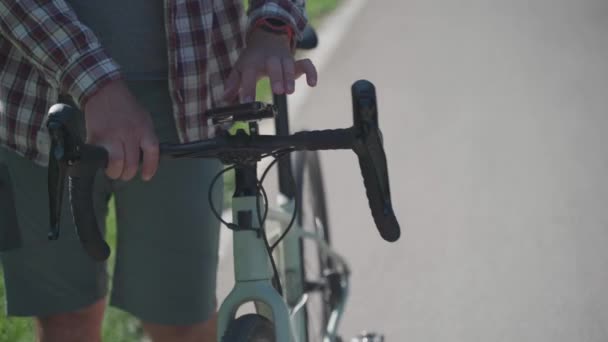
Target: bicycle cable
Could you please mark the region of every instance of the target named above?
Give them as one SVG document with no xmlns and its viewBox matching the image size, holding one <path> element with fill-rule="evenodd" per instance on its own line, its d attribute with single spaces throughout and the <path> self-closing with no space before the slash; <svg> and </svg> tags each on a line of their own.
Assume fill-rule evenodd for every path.
<svg viewBox="0 0 608 342">
<path fill-rule="evenodd" d="M 214 204 L 213 199 L 213 190 L 217 182 L 221 176 L 230 171 L 235 169 L 238 166 L 235 164 L 220 170 L 213 178 L 209 185 L 208 190 L 207 198 L 210 205 L 210 208 L 215 217 L 224 225 L 228 228 L 232 230 L 239 230 L 239 227 L 234 223 L 228 222 L 223 219 L 221 215 L 218 211 Z M 263 159 L 275 155 L 272 153 L 261 155 L 261 159 Z M 266 192 L 263 191 L 265 203 L 268 203 L 267 198 Z M 264 222 L 268 209 L 266 204 L 266 209 L 264 217 Z M 260 182 L 256 180 L 257 186 L 259 187 Z"/>
<path fill-rule="evenodd" d="M 261 159 L 272 156 L 275 159 L 265 168 L 261 178 L 257 180 L 256 203 L 256 208 L 258 220 L 260 227 L 259 234 L 262 238 L 265 244 L 266 249 L 269 256 L 274 276 L 274 284 L 281 297 L 283 292 L 276 263 L 272 254 L 274 250 L 290 231 L 294 223 L 297 216 L 297 212 L 298 200 L 296 195 L 294 201 L 294 208 L 290 222 L 276 241 L 270 245 L 264 229 L 269 209 L 269 203 L 267 193 L 263 186 L 263 182 L 271 169 L 279 160 L 294 150 L 290 148 L 277 151 L 262 156 Z M 228 228 L 232 230 L 240 230 L 237 224 L 225 221 L 219 213 L 213 203 L 213 190 L 220 177 L 229 171 L 235 169 L 237 165 L 233 165 L 225 168 L 216 174 L 212 180 L 208 190 L 208 199 L 210 206 L 212 212 L 217 219 Z M 263 215 L 260 209 L 260 196 L 264 203 L 264 210 Z M 296 185 L 292 175 L 290 174 L 291 183 L 295 190 Z"/>
<path fill-rule="evenodd" d="M 257 196 L 259 199 L 259 193 L 263 194 L 265 210 L 264 215 L 261 215 L 259 203 L 259 200 L 256 201 L 256 208 L 260 226 L 261 227 L 265 228 L 265 223 L 268 211 L 268 200 L 266 192 L 263 186 L 263 182 L 271 169 L 278 161 L 282 157 L 292 152 L 292 149 L 286 149 L 275 152 L 273 155 L 275 159 L 267 166 L 258 182 L 258 192 Z M 272 253 L 277 244 L 283 239 L 286 234 L 284 232 L 275 243 L 271 247 L 267 238 L 265 230 L 264 230 L 262 236 L 266 246 L 267 252 L 271 261 L 271 265 L 274 273 L 275 287 L 281 296 L 283 295 L 282 286 L 274 258 Z M 286 229 L 289 230 L 290 226 Z"/>
<path fill-rule="evenodd" d="M 222 217 L 218 212 L 213 203 L 213 190 L 219 178 L 227 172 L 236 168 L 236 164 L 231 166 L 227 167 L 222 170 L 215 175 L 210 184 L 208 190 L 208 201 L 212 212 L 220 222 L 230 229 L 234 230 L 235 229 L 239 229 L 237 225 L 233 223 L 225 221 Z"/>
<path fill-rule="evenodd" d="M 236 164 L 225 168 L 220 171 L 215 175 L 210 184 L 208 188 L 208 193 L 207 195 L 211 210 L 215 217 L 223 224 L 228 228 L 232 230 L 238 230 L 238 226 L 233 223 L 225 221 L 219 213 L 216 208 L 213 201 L 213 190 L 217 182 L 221 176 L 230 171 L 235 169 L 237 166 Z M 265 154 L 260 157 L 263 159 L 274 155 L 271 153 Z M 267 197 L 264 191 L 264 198 L 267 204 Z M 267 215 L 267 208 L 265 213 Z"/>
<path fill-rule="evenodd" d="M 284 230 L 277 240 L 270 246 L 270 250 L 273 251 L 283 239 L 284 239 L 291 229 L 294 223 L 297 216 L 298 200 L 297 194 L 294 198 L 294 209 L 292 213 L 292 216 L 288 225 Z M 260 184 L 262 184 L 267 175 L 269 171 L 278 161 L 280 159 L 287 155 L 291 152 L 293 152 L 293 149 L 286 149 L 275 153 L 275 159 L 267 166 L 260 179 Z M 289 177 L 292 186 L 294 190 L 293 193 L 297 193 L 295 182 L 291 173 L 289 173 Z"/>
</svg>

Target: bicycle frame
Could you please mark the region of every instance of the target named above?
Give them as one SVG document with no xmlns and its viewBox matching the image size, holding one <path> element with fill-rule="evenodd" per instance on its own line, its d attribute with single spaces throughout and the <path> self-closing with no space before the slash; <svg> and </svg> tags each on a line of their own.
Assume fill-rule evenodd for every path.
<svg viewBox="0 0 608 342">
<path fill-rule="evenodd" d="M 280 229 L 269 229 L 269 225 L 259 227 L 258 207 L 256 203 L 257 185 L 253 184 L 257 170 L 253 169 L 241 170 L 237 169 L 235 173 L 237 183 L 232 208 L 233 221 L 240 227 L 250 226 L 255 230 L 233 231 L 235 284 L 233 289 L 221 305 L 218 320 L 218 342 L 221 340 L 230 322 L 234 318 L 239 307 L 246 302 L 254 302 L 257 312 L 274 323 L 276 341 L 307 342 L 306 312 L 302 310 L 308 299 L 304 285 L 301 255 L 302 244 L 301 239 L 312 239 L 317 243 L 321 251 L 329 256 L 345 270 L 346 279 L 340 284 L 343 296 L 330 315 L 323 342 L 332 342 L 336 340 L 338 325 L 343 312 L 348 292 L 348 268 L 346 262 L 327 245 L 324 240 L 294 223 L 292 230 L 275 250 L 274 254 L 281 282 L 284 286 L 284 298 L 280 296 L 272 285 L 273 274 L 265 243 L 259 236 L 266 231 L 269 242 L 278 239 L 281 233 Z M 291 158 L 280 158 L 278 162 L 279 190 L 278 207 L 269 206 L 267 221 L 278 223 L 278 228 L 284 228 L 289 224 L 295 205 L 295 191 L 290 185 L 292 175 Z M 278 114 L 275 119 L 276 135 L 288 135 L 289 131 L 286 95 L 274 95 L 273 101 L 276 105 Z M 248 196 L 239 196 L 239 188 L 249 188 Z M 243 173 L 248 173 L 250 177 L 243 177 Z"/>
<path fill-rule="evenodd" d="M 303 239 L 309 239 L 314 241 L 322 252 L 328 256 L 343 269 L 346 276 L 341 285 L 343 295 L 341 300 L 331 313 L 328 324 L 325 328 L 324 342 L 331 342 L 336 341 L 338 325 L 343 314 L 349 291 L 348 275 L 350 271 L 345 260 L 331 249 L 322 238 L 298 225 L 294 225 L 289 233 L 278 247 L 274 259 L 278 261 L 277 268 L 282 271 L 281 280 L 284 285 L 285 297 L 290 310 L 294 331 L 298 341 L 302 342 L 306 341 L 305 311 L 303 310 L 308 298 L 304 286 L 302 277 L 301 243 Z M 269 225 L 265 228 L 270 241 L 276 240 L 281 233 L 281 229 L 269 229 L 270 227 L 275 228 L 285 227 L 289 224 L 295 203 L 294 199 L 287 199 L 280 194 L 278 203 L 282 203 L 279 208 L 269 208 L 267 221 L 278 223 L 273 227 Z"/>
<path fill-rule="evenodd" d="M 296 342 L 292 333 L 289 310 L 286 303 L 272 285 L 273 272 L 270 265 L 269 258 L 264 240 L 259 236 L 264 233 L 259 224 L 259 218 L 256 205 L 258 199 L 256 195 L 250 196 L 237 197 L 233 198 L 233 222 L 237 222 L 239 226 L 243 225 L 249 225 L 250 229 L 246 230 L 235 231 L 233 235 L 235 271 L 235 284 L 233 289 L 221 305 L 218 320 L 218 342 L 220 342 L 230 322 L 234 318 L 239 307 L 247 302 L 263 303 L 266 309 L 259 312 L 274 323 L 276 341 L 283 341 Z"/>
<path fill-rule="evenodd" d="M 293 318 L 297 336 L 299 341 L 306 341 L 307 334 L 306 329 L 306 311 L 301 310 L 306 303 L 307 297 L 305 292 L 302 265 L 302 240 L 306 231 L 297 224 L 278 249 L 277 256 L 279 263 L 278 268 L 284 271 L 283 280 L 287 301 L 294 309 Z M 289 224 L 290 214 L 294 209 L 295 205 L 296 190 L 291 184 L 293 177 L 292 162 L 290 158 L 280 158 L 277 167 L 279 191 L 278 203 L 281 205 L 279 210 L 270 209 L 269 220 L 279 222 L 280 227 L 285 227 Z M 277 110 L 277 114 L 275 118 L 275 130 L 277 135 L 290 135 L 289 115 L 287 98 L 285 94 L 273 94 L 273 102 Z M 333 342 L 336 337 L 339 320 L 343 313 L 345 304 L 348 294 L 348 282 L 342 285 L 344 296 L 337 309 L 331 313 L 329 322 L 323 342 Z M 323 252 L 334 257 L 347 269 L 347 264 L 342 258 L 333 252 L 322 238 L 309 234 L 306 238 L 315 240 Z M 273 239 L 271 231 L 269 239 Z M 280 231 L 276 233 L 278 238 Z"/>
<path fill-rule="evenodd" d="M 258 313 L 272 321 L 275 329 L 276 341 L 306 342 L 305 312 L 301 310 L 306 303 L 307 297 L 301 280 L 300 239 L 314 239 L 319 245 L 320 249 L 346 268 L 346 262 L 338 255 L 321 239 L 313 233 L 309 233 L 298 226 L 294 226 L 291 231 L 277 248 L 275 255 L 278 269 L 283 271 L 280 275 L 282 284 L 284 284 L 284 298 L 280 296 L 272 284 L 273 274 L 265 244 L 259 235 L 265 232 L 259 227 L 256 202 L 258 198 L 254 196 L 233 197 L 233 222 L 243 227 L 251 227 L 251 230 L 238 230 L 233 232 L 235 283 L 234 287 L 220 307 L 218 322 L 218 342 L 221 340 L 231 320 L 235 318 L 236 312 L 241 305 L 248 302 L 254 302 Z M 342 301 L 331 313 L 324 342 L 335 342 L 339 320 L 343 313 L 348 289 L 347 281 L 343 286 L 344 296 Z M 267 221 L 278 223 L 278 226 L 285 227 L 291 219 L 291 212 L 295 204 L 293 199 L 287 201 L 279 208 L 269 207 Z M 280 229 L 266 231 L 269 241 L 276 240 L 281 233 Z"/>
</svg>

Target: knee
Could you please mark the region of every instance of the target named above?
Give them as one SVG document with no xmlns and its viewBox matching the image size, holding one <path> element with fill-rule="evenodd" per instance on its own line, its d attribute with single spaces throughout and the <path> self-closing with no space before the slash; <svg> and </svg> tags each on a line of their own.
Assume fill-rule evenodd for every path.
<svg viewBox="0 0 608 342">
<path fill-rule="evenodd" d="M 88 307 L 72 312 L 49 315 L 50 316 L 36 317 L 38 336 L 40 342 L 53 342 L 57 341 L 66 342 L 71 342 L 88 341 L 97 342 L 101 340 L 101 327 L 105 305 L 105 300 L 102 299 Z"/>
<path fill-rule="evenodd" d="M 164 325 L 148 323 L 144 322 L 143 325 L 145 331 L 149 336 L 153 342 L 170 342 L 174 341 L 187 342 L 216 342 L 216 330 L 217 318 L 215 314 L 208 321 L 190 325 Z"/>
</svg>

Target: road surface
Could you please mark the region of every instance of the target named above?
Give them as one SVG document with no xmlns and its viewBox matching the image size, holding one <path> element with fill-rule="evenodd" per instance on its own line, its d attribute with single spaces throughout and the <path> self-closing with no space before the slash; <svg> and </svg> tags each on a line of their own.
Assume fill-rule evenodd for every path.
<svg viewBox="0 0 608 342">
<path fill-rule="evenodd" d="M 608 342 L 608 2 L 604 0 L 509 0 L 369 0 L 321 72 L 318 85 L 294 119 L 294 127 L 323 128 L 348 127 L 352 122 L 349 87 L 356 79 L 367 78 L 376 84 L 395 209 L 402 226 L 402 240 L 392 244 L 380 240 L 369 214 L 355 155 L 343 152 L 326 152 L 322 156 L 330 202 L 330 222 L 337 250 L 349 260 L 353 269 L 351 298 L 341 331 L 347 339 L 364 329 L 384 332 L 388 342 L 481 341 L 490 342 Z"/>
</svg>

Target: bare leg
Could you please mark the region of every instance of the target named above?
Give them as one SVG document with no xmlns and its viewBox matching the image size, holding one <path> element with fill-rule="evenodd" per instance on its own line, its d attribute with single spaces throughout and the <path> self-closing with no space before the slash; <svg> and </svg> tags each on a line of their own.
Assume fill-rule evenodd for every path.
<svg viewBox="0 0 608 342">
<path fill-rule="evenodd" d="M 77 311 L 66 313 L 57 314 L 36 318 L 36 322 L 38 341 L 43 342 L 79 342 L 84 341 L 97 342 L 101 342 L 101 326 L 105 309 L 105 299 L 101 299 L 92 305 Z"/>
<path fill-rule="evenodd" d="M 143 322 L 144 329 L 153 342 L 216 342 L 217 338 L 217 314 L 215 314 L 207 321 L 192 325 L 174 326 L 155 324 Z"/>
</svg>

